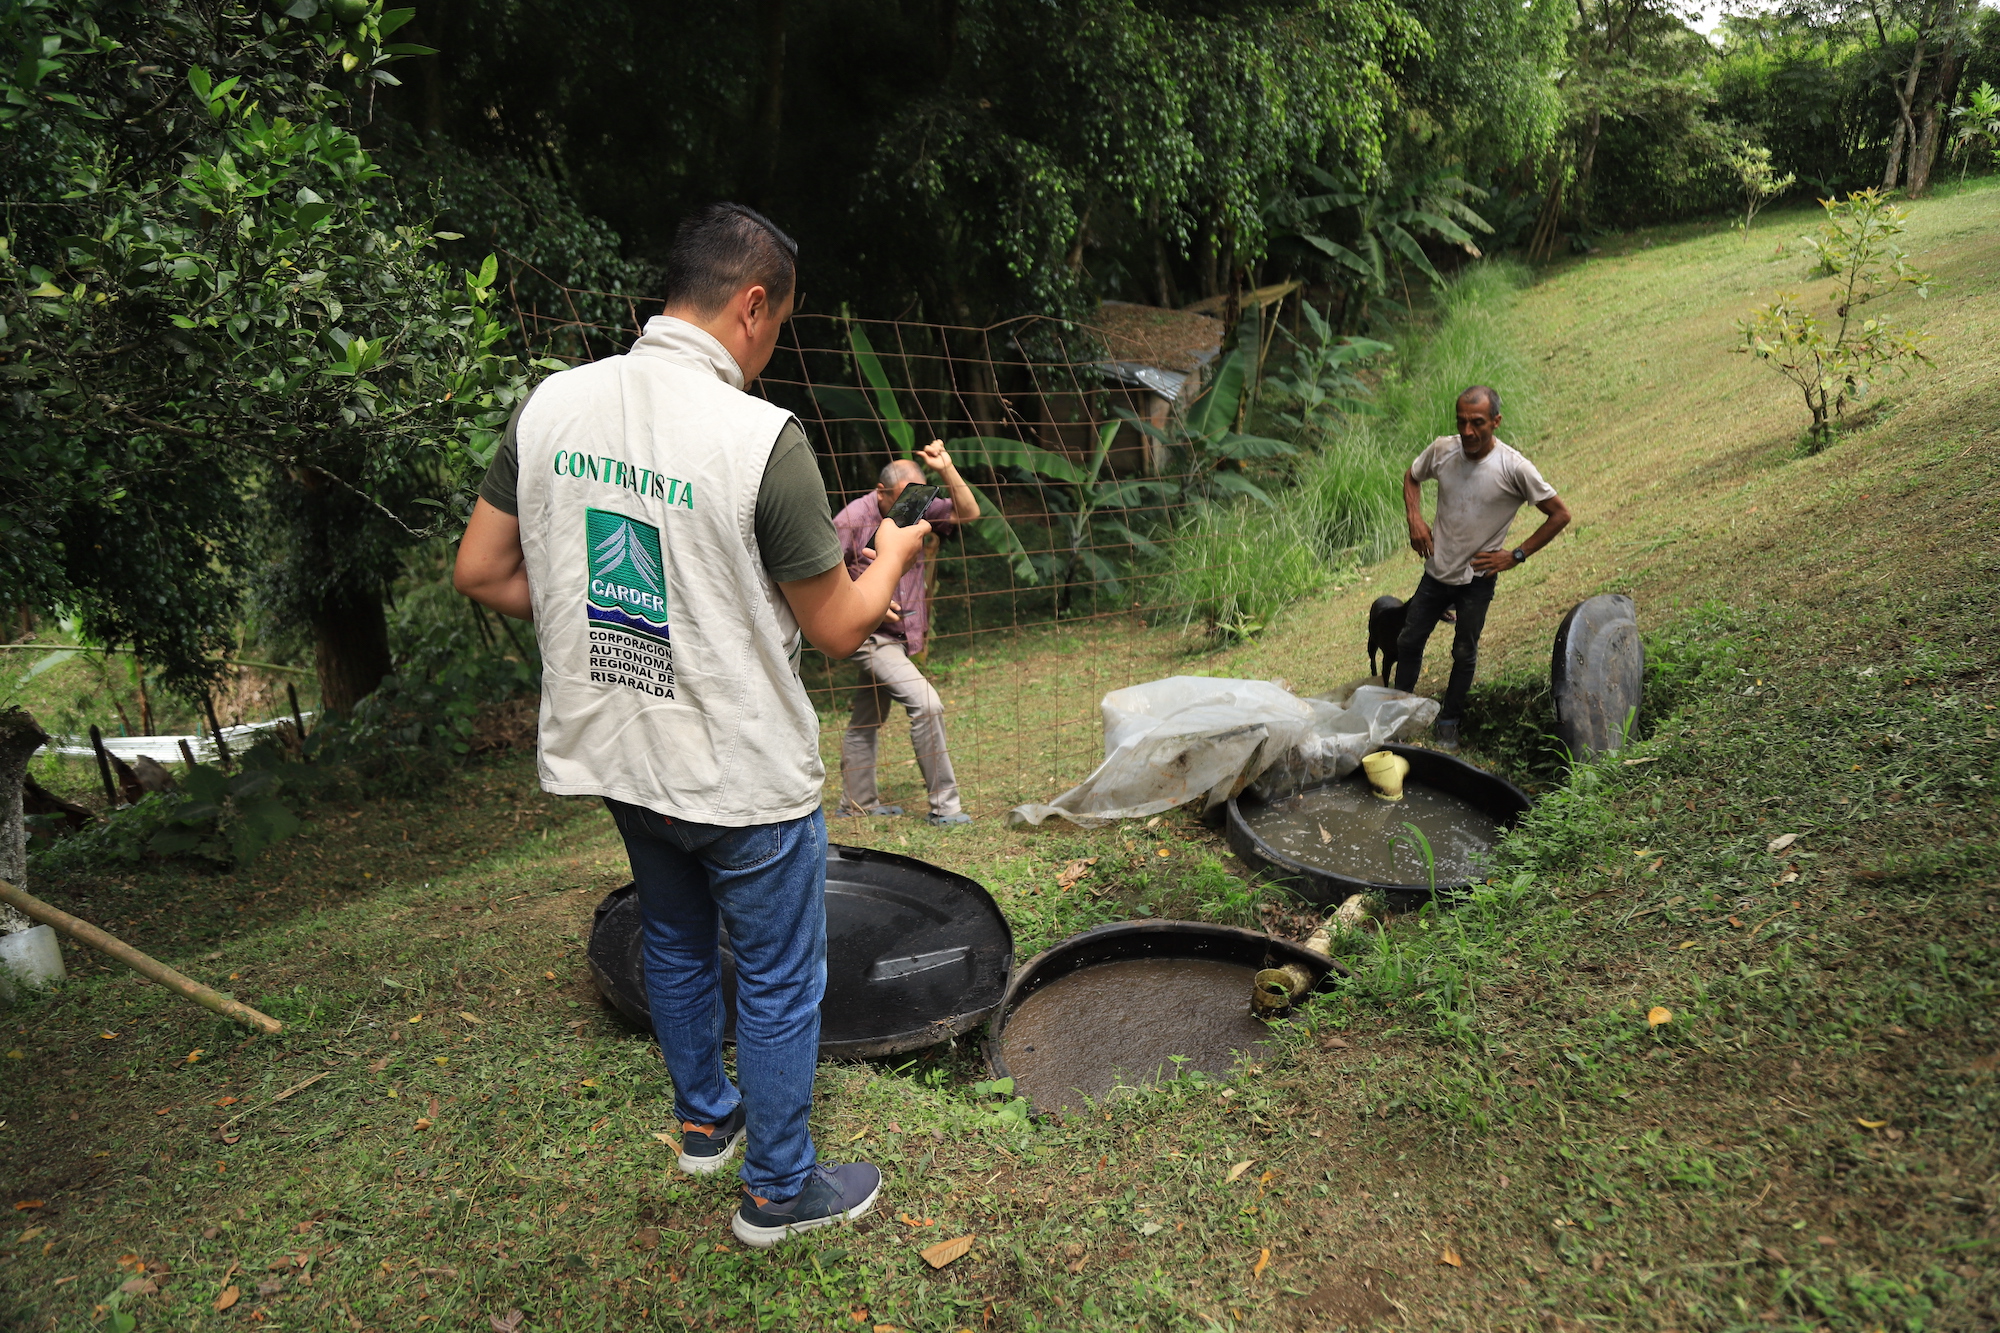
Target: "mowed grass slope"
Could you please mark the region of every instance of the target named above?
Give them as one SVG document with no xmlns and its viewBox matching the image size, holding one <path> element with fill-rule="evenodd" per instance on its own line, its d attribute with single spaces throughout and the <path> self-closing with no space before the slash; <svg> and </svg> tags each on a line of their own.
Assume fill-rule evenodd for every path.
<svg viewBox="0 0 2000 1333">
<path fill-rule="evenodd" d="M 732 1181 L 689 1182 L 673 1170 L 657 1054 L 595 1004 L 579 953 L 593 904 L 623 876 L 617 840 L 600 811 L 531 795 L 521 760 L 476 769 L 422 803 L 324 812 L 300 838 L 232 877 L 153 868 L 39 886 L 288 1021 L 286 1035 L 253 1041 L 71 950 L 76 982 L 10 1013 L 0 1053 L 0 1167 L 18 1223 L 0 1236 L 0 1323 L 76 1330 L 121 1313 L 160 1329 L 488 1327 L 519 1309 L 522 1329 L 1404 1329 L 1973 1330 L 2000 1322 L 2000 957 L 1995 504 L 2000 191 L 1987 186 L 1919 206 L 1911 239 L 1942 285 L 1927 309 L 1939 365 L 1820 459 L 1793 456 L 1800 417 L 1773 374 L 1727 351 L 1733 318 L 1798 268 L 1768 253 L 1808 217 L 1776 216 L 1750 240 L 1691 231 L 1642 235 L 1525 290 L 1507 320 L 1540 369 L 1541 440 L 1522 440 L 1578 511 L 1582 528 L 1502 588 L 1487 640 L 1493 670 L 1520 682 L 1542 669 L 1560 611 L 1607 587 L 1633 592 L 1659 669 L 1650 741 L 1549 789 L 1499 875 L 1470 901 L 1348 945 L 1353 981 L 1284 1033 L 1281 1052 L 1231 1084 L 1195 1079 L 1026 1127 L 968 1088 L 980 1074 L 970 1041 L 904 1065 L 825 1065 L 815 1128 L 827 1155 L 881 1161 L 891 1180 L 877 1220 L 759 1256 L 726 1237 Z M 1256 901 L 1208 833 L 1187 819 L 1090 833 L 1004 829 L 1004 805 L 1066 787 L 1091 766 L 1096 695 L 1176 670 L 1285 678 L 1310 691 L 1358 676 L 1366 600 L 1416 581 L 1410 557 L 1291 615 L 1244 649 L 1187 659 L 1170 636 L 1111 626 L 985 649 L 943 671 L 981 824 L 939 831 L 909 819 L 839 823 L 834 837 L 898 849 L 981 878 L 1007 908 L 1023 955 L 1099 920 L 1150 913 L 1253 921 Z M 889 797 L 922 806 L 905 738 L 884 741 Z M 972 1251 L 938 1272 L 917 1257 L 924 1244 L 971 1233 Z M 1060 867 L 1099 857 L 1076 889 L 1057 888 Z"/>
</svg>

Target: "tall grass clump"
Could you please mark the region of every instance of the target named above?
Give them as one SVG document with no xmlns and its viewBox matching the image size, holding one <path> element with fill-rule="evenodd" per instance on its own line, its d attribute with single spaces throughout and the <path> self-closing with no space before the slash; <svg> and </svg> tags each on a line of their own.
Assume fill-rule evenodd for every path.
<svg viewBox="0 0 2000 1333">
<path fill-rule="evenodd" d="M 1373 398 L 1379 413 L 1369 423 L 1370 432 L 1398 459 L 1398 475 L 1432 439 L 1454 431 L 1456 398 L 1468 386 L 1487 383 L 1501 393 L 1504 418 L 1500 434 L 1509 443 L 1519 446 L 1533 435 L 1536 410 L 1528 366 L 1501 323 L 1517 289 L 1527 283 L 1527 269 L 1511 261 L 1488 261 L 1467 267 L 1437 293 L 1437 306 L 1430 320 L 1403 330 L 1397 358 L 1385 369 Z M 1402 514 L 1398 481 L 1398 520 Z"/>
<path fill-rule="evenodd" d="M 1291 507 L 1244 499 L 1233 502 L 1203 502 L 1192 507 L 1164 556 L 1160 575 L 1153 583 L 1153 595 L 1159 618 L 1199 636 L 1228 643 L 1248 638 L 1266 626 L 1282 607 L 1321 591 L 1333 577 L 1311 534 Z"/>
</svg>

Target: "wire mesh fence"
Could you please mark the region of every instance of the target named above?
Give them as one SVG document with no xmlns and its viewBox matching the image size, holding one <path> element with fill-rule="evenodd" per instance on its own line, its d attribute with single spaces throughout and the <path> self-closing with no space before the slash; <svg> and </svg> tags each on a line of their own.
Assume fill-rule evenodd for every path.
<svg viewBox="0 0 2000 1333">
<path fill-rule="evenodd" d="M 1198 512 L 1241 486 L 1241 465 L 1210 450 L 1189 411 L 1226 383 L 1222 322 L 1200 313 L 1108 304 L 1096 325 L 1030 316 L 983 328 L 799 313 L 785 325 L 775 357 L 752 389 L 792 412 L 807 430 L 834 508 L 870 514 L 881 469 L 939 439 L 969 486 L 979 513 L 936 521 L 921 570 L 928 624 L 889 628 L 890 652 L 865 665 L 808 653 L 802 672 L 821 716 L 833 803 L 839 803 L 844 738 L 849 806 L 885 803 L 921 810 L 927 784 L 935 808 L 945 776 L 952 775 L 967 806 L 982 815 L 1071 786 L 1102 757 L 1098 701 L 1106 691 L 1170 672 L 1172 652 L 1147 626 L 1199 620 L 1205 610 L 1184 594 L 1254 554 L 1205 540 Z M 515 289 L 519 325 L 530 354 L 578 363 L 625 351 L 661 305 L 628 295 L 568 289 L 535 276 L 533 293 Z M 900 633 L 925 681 L 900 680 L 894 640 Z M 1244 408 L 1234 400 L 1196 411 L 1235 430 Z M 876 789 L 865 761 L 878 733 L 885 746 Z M 913 752 L 902 751 L 895 704 L 910 713 Z"/>
</svg>

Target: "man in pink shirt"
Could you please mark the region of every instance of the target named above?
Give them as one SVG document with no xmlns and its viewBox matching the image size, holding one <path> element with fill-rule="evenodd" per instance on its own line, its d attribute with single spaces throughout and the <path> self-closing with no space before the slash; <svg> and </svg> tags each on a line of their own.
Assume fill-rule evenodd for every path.
<svg viewBox="0 0 2000 1333">
<path fill-rule="evenodd" d="M 923 652 L 929 628 L 923 557 L 902 575 L 883 624 L 863 643 L 852 659 L 861 667 L 861 677 L 842 747 L 843 815 L 901 815 L 901 807 L 881 804 L 877 778 L 878 737 L 893 698 L 910 715 L 912 743 L 928 792 L 929 822 L 937 826 L 970 823 L 970 816 L 963 813 L 947 747 L 941 698 L 910 658 Z M 858 580 L 872 562 L 871 540 L 905 486 L 926 481 L 922 465 L 902 458 L 883 467 L 876 488 L 841 509 L 834 518 L 850 576 Z M 944 535 L 981 514 L 978 503 L 939 440 L 920 450 L 918 457 L 941 476 L 951 496 L 934 500 L 924 512 L 934 534 Z"/>
</svg>

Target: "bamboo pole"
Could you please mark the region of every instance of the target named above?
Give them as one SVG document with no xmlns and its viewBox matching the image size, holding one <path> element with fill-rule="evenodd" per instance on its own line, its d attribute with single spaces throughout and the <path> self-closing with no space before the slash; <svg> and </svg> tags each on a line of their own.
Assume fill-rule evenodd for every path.
<svg viewBox="0 0 2000 1333">
<path fill-rule="evenodd" d="M 212 1011 L 264 1033 L 274 1035 L 280 1032 L 283 1024 L 175 970 L 91 924 L 54 907 L 10 883 L 0 879 L 0 901 L 112 957 L 153 982 Z"/>
</svg>

